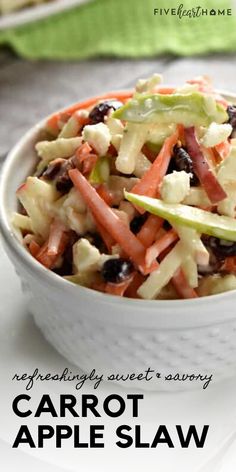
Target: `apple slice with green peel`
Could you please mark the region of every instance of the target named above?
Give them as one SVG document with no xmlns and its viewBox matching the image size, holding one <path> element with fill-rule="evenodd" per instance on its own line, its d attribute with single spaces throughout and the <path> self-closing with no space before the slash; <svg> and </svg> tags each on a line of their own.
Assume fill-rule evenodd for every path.
<svg viewBox="0 0 236 472">
<path fill-rule="evenodd" d="M 170 222 L 181 225 L 181 224 L 195 229 L 200 233 L 211 235 L 219 238 L 231 241 L 236 241 L 236 219 L 216 214 L 193 207 L 181 204 L 168 204 L 159 199 L 151 198 L 134 194 L 133 193 L 125 192 L 125 198 L 136 206 L 138 206 L 153 214 L 161 217 Z"/>
<path fill-rule="evenodd" d="M 172 123 L 185 125 L 186 127 L 195 126 L 209 126 L 212 122 L 219 123 L 223 123 L 227 121 L 228 117 L 227 113 L 224 107 L 216 101 L 213 97 L 204 95 L 199 92 L 194 92 L 186 94 L 177 93 L 168 95 L 158 94 L 140 95 L 136 96 L 122 107 L 115 111 L 112 116 L 116 118 L 130 122 L 139 123 L 150 123 L 167 124 Z"/>
<path fill-rule="evenodd" d="M 91 184 L 101 184 L 108 181 L 110 173 L 110 171 L 109 158 L 106 156 L 102 156 L 104 157 L 99 157 L 99 158 L 91 172 L 88 179 Z"/>
</svg>

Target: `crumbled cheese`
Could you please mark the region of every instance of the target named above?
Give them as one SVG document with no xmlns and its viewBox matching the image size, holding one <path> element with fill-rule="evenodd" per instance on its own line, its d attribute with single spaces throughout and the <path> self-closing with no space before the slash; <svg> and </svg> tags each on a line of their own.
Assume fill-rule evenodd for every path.
<svg viewBox="0 0 236 472">
<path fill-rule="evenodd" d="M 213 122 L 206 131 L 204 135 L 201 140 L 202 144 L 206 147 L 212 147 L 216 145 L 225 141 L 231 135 L 232 131 L 232 126 L 229 124 L 218 124 Z"/>
<path fill-rule="evenodd" d="M 100 156 L 104 156 L 107 152 L 110 145 L 111 139 L 111 134 L 109 130 L 108 126 L 103 123 L 97 123 L 99 124 L 90 125 L 86 125 L 83 130 L 82 135 L 84 141 L 88 142 L 95 150 Z"/>
<path fill-rule="evenodd" d="M 104 264 L 107 260 L 112 259 L 118 258 L 118 255 L 113 255 L 101 254 L 98 249 L 94 246 L 85 238 L 82 238 L 74 244 L 73 249 L 73 254 L 74 272 L 77 273 L 82 274 L 96 272 L 101 270 Z"/>
<path fill-rule="evenodd" d="M 184 171 L 176 172 L 175 170 L 174 172 L 165 176 L 162 183 L 160 190 L 161 194 L 161 198 L 168 203 L 181 203 L 188 194 L 190 190 L 190 175 Z"/>
</svg>

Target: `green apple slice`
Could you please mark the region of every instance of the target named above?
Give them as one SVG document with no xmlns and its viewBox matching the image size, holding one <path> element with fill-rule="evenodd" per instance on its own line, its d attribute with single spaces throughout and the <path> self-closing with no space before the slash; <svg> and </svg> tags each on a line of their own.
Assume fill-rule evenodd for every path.
<svg viewBox="0 0 236 472">
<path fill-rule="evenodd" d="M 209 126 L 211 122 L 224 123 L 228 118 L 226 111 L 222 105 L 216 102 L 213 97 L 204 95 L 199 92 L 192 92 L 187 94 L 183 94 L 179 93 L 167 95 L 159 94 L 140 95 L 136 96 L 122 107 L 115 111 L 112 116 L 116 118 L 136 123 L 155 123 L 164 124 L 171 123 L 182 124 L 187 127 L 192 126 Z"/>
<path fill-rule="evenodd" d="M 109 157 L 105 156 L 104 157 L 100 157 L 91 172 L 89 176 L 89 182 L 92 184 L 101 184 L 108 181 L 110 173 Z"/>
<path fill-rule="evenodd" d="M 151 198 L 134 194 L 133 193 L 125 192 L 125 198 L 135 205 L 140 207 L 151 213 L 161 217 L 173 223 L 187 226 L 196 229 L 198 232 L 210 235 L 223 239 L 231 241 L 236 241 L 236 219 L 225 216 L 221 216 L 201 209 L 181 204 L 169 204 L 164 202 L 159 199 Z"/>
</svg>

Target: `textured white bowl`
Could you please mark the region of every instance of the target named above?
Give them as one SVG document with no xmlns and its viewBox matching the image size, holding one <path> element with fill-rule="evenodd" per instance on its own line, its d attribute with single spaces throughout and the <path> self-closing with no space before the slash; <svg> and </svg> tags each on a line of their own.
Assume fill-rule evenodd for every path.
<svg viewBox="0 0 236 472">
<path fill-rule="evenodd" d="M 101 374 L 142 372 L 149 367 L 165 375 L 179 373 L 213 375 L 213 380 L 218 381 L 236 374 L 236 316 L 235 311 L 236 291 L 192 300 L 156 301 L 133 300 L 106 295 L 70 283 L 46 269 L 30 256 L 18 240 L 11 225 L 11 215 L 17 206 L 15 192 L 17 188 L 34 167 L 36 157 L 34 147 L 44 123 L 42 122 L 27 133 L 9 154 L 3 169 L 0 188 L 0 222 L 6 250 L 15 267 L 29 301 L 29 308 L 37 324 L 48 341 L 71 362 L 89 373 L 94 368 Z M 196 382 L 186 383 L 153 382 L 125 383 L 126 386 L 157 390 L 179 388 L 196 387 Z"/>
</svg>

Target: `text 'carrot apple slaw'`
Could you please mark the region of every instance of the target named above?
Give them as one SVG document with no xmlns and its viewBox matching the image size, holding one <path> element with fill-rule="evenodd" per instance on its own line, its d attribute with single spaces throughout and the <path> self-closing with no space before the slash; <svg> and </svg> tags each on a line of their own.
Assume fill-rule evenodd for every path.
<svg viewBox="0 0 236 472">
<path fill-rule="evenodd" d="M 236 138 L 236 107 L 215 92 L 209 79 L 202 77 L 191 80 L 180 88 L 161 87 L 161 76 L 156 74 L 148 80 L 139 80 L 133 92 L 115 92 L 91 99 L 55 114 L 48 119 L 44 131 L 46 139 L 35 144 L 39 161 L 35 173 L 27 178 L 17 191 L 20 208 L 13 216 L 13 224 L 20 232 L 23 244 L 33 257 L 47 268 L 71 282 L 109 294 L 132 298 L 161 299 L 195 298 L 236 289 Z"/>
</svg>

